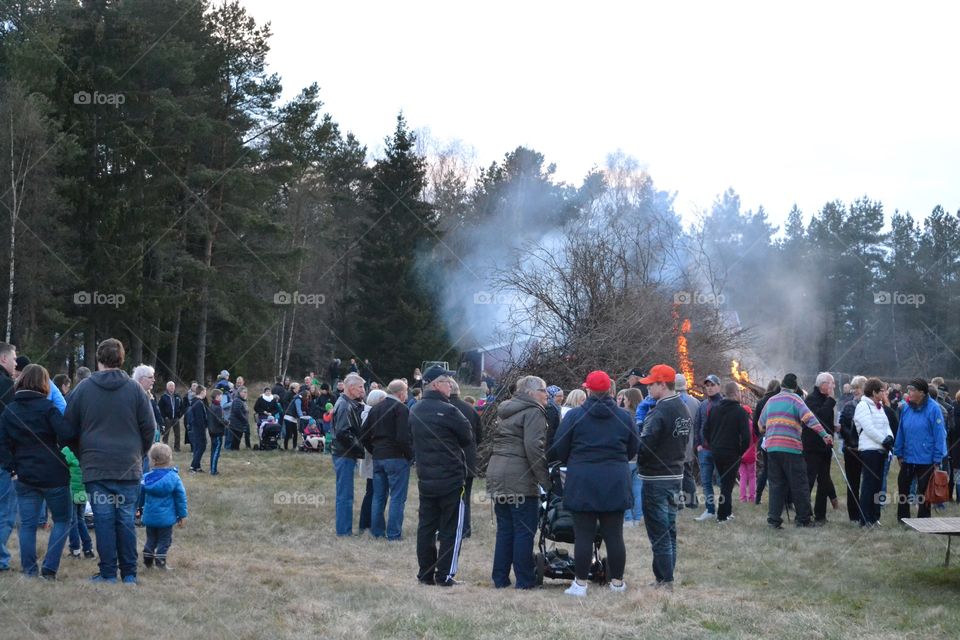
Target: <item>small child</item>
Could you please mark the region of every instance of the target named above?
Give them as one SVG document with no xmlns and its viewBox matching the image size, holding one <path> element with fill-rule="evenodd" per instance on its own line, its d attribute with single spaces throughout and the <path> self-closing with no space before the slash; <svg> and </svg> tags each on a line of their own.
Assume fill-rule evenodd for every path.
<svg viewBox="0 0 960 640">
<path fill-rule="evenodd" d="M 82 549 L 83 557 L 89 559 L 95 557 L 92 548 L 92 540 L 89 534 L 84 516 L 87 500 L 87 496 L 82 478 L 82 473 L 78 459 L 68 447 L 63 447 L 61 451 L 69 467 L 72 502 L 71 509 L 71 527 L 69 535 L 69 546 L 71 558 L 80 558 Z"/>
<path fill-rule="evenodd" d="M 744 503 L 754 503 L 756 499 L 756 469 L 758 437 L 751 417 L 750 424 L 750 446 L 741 458 L 741 463 L 739 469 L 740 497 L 740 501 Z M 744 405 L 747 410 L 749 415 L 752 415 L 750 408 Z"/>
<path fill-rule="evenodd" d="M 324 451 L 332 454 L 332 429 L 333 411 L 334 405 L 328 402 L 324 407 L 325 411 L 322 418 L 323 422 L 322 426 L 322 430 L 324 434 Z"/>
<path fill-rule="evenodd" d="M 187 502 L 185 490 L 176 467 L 172 467 L 172 451 L 168 445 L 156 442 L 149 451 L 151 470 L 143 477 L 143 491 L 145 501 L 142 518 L 143 524 L 146 528 L 147 537 L 143 552 L 145 566 L 166 570 L 167 552 L 172 543 L 172 525 L 183 526 L 183 520 L 187 518 Z"/>
</svg>

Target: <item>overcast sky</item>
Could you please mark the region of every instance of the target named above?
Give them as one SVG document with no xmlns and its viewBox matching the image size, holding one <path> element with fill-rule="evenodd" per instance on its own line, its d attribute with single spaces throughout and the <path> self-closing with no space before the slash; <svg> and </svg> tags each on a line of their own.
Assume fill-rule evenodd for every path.
<svg viewBox="0 0 960 640">
<path fill-rule="evenodd" d="M 486 165 L 519 145 L 533 147 L 557 165 L 560 178 L 578 184 L 591 166 L 602 166 L 608 153 L 620 149 L 638 159 L 662 189 L 677 192 L 677 209 L 687 218 L 731 185 L 750 209 L 762 204 L 776 222 L 782 221 L 795 201 L 808 217 L 828 199 L 850 200 L 865 194 L 882 201 L 889 213 L 896 207 L 923 218 L 939 203 L 952 212 L 960 208 L 960 47 L 957 33 L 960 3 L 942 2 L 657 2 L 556 2 L 526 1 L 473 3 L 409 0 L 403 2 L 266 0 L 243 0 L 258 22 L 272 21 L 271 69 L 282 76 L 287 99 L 315 80 L 332 117 L 376 152 L 402 108 L 412 128 L 428 127 L 440 140 L 459 139 L 476 150 L 478 163 Z"/>
</svg>

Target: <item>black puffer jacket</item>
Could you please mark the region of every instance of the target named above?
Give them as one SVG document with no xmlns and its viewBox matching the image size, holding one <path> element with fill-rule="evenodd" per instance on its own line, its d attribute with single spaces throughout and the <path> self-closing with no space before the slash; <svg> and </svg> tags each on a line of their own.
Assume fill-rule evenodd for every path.
<svg viewBox="0 0 960 640">
<path fill-rule="evenodd" d="M 235 433 L 249 433 L 249 410 L 247 405 L 247 401 L 242 399 L 238 396 L 230 405 L 229 428 Z"/>
<path fill-rule="evenodd" d="M 706 424 L 704 435 L 710 449 L 715 456 L 740 457 L 746 452 L 750 444 L 750 419 L 747 412 L 738 401 L 725 398 L 716 405 L 711 412 Z"/>
<path fill-rule="evenodd" d="M 467 456 L 475 449 L 474 436 L 469 422 L 454 405 L 438 391 L 429 390 L 424 392 L 421 400 L 415 403 L 410 412 L 410 422 L 413 438 L 419 490 L 420 494 L 429 497 L 438 497 L 448 495 L 464 486 L 468 468 L 474 467 L 475 461 Z"/>
<path fill-rule="evenodd" d="M 64 424 L 61 412 L 40 392 L 23 390 L 17 391 L 0 418 L 0 465 L 9 472 L 15 472 L 20 482 L 37 487 L 48 488 L 67 486 L 70 482 L 69 468 L 60 450 L 70 436 L 70 431 Z"/>
<path fill-rule="evenodd" d="M 836 400 L 821 393 L 820 389 L 815 387 L 812 391 L 804 400 L 808 407 L 814 414 L 824 429 L 833 435 L 835 419 L 834 411 L 836 406 Z M 811 429 L 802 429 L 802 441 L 804 453 L 820 453 L 829 454 L 831 449 L 825 443 L 822 437 Z"/>
<path fill-rule="evenodd" d="M 394 459 L 405 459 L 409 460 L 413 458 L 412 440 L 409 423 L 409 407 L 392 396 L 388 396 L 370 410 L 363 425 L 363 437 L 364 445 L 371 453 L 375 460 Z"/>
</svg>

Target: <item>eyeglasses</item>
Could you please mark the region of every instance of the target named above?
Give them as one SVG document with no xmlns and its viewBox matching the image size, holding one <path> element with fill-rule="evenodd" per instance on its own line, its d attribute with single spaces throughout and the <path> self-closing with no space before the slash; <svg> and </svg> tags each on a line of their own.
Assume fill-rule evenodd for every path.
<svg viewBox="0 0 960 640">
<path fill-rule="evenodd" d="M 540 389 L 535 389 L 535 391 L 547 393 L 547 389 L 545 388 L 538 388 Z"/>
</svg>

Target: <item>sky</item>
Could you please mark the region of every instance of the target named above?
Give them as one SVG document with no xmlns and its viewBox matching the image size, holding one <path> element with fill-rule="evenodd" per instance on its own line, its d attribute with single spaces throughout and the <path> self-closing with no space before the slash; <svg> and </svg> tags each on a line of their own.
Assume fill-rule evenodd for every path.
<svg viewBox="0 0 960 640">
<path fill-rule="evenodd" d="M 408 0 L 403 2 L 267 0 L 242 0 L 257 22 L 272 22 L 271 70 L 281 75 L 287 100 L 315 80 L 332 118 L 377 153 L 401 109 L 413 129 L 427 128 L 440 141 L 458 140 L 474 149 L 477 163 L 485 166 L 522 144 L 537 150 L 556 166 L 559 178 L 577 185 L 591 168 L 603 166 L 607 155 L 619 149 L 636 158 L 661 189 L 676 193 L 675 208 L 688 221 L 730 186 L 740 194 L 744 209 L 763 205 L 774 222 L 781 223 L 795 202 L 808 218 L 827 201 L 867 197 L 882 201 L 889 215 L 895 208 L 923 218 L 939 203 L 952 213 L 960 209 L 960 57 L 956 32 L 960 2 L 641 2 L 490 1 L 479 3 Z"/>
</svg>

